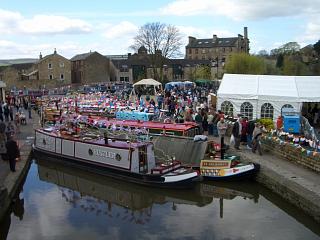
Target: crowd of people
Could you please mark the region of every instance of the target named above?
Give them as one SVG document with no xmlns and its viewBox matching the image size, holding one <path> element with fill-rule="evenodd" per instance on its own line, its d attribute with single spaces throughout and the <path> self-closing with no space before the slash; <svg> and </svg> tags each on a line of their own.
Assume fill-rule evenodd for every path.
<svg viewBox="0 0 320 240">
<path fill-rule="evenodd" d="M 5 102 L 0 102 L 0 154 L 3 161 L 9 161 L 10 171 L 15 172 L 16 161 L 18 161 L 20 157 L 20 153 L 19 146 L 17 140 L 17 136 L 20 132 L 20 125 L 23 124 L 23 125 L 27 124 L 26 116 L 24 112 L 28 110 L 29 119 L 32 119 L 31 111 L 32 113 L 31 102 L 24 99 L 11 98 Z"/>
</svg>

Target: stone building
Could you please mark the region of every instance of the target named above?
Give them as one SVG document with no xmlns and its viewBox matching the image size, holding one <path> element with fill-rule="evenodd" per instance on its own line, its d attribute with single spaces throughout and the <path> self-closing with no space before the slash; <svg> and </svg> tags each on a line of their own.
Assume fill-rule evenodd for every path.
<svg viewBox="0 0 320 240">
<path fill-rule="evenodd" d="M 88 84 L 95 83 L 110 82 L 110 60 L 106 57 L 97 52 L 91 52 L 77 55 L 70 59 L 71 63 L 72 63 L 71 68 L 71 76 L 73 84 Z"/>
<path fill-rule="evenodd" d="M 4 67 L 0 67 L 0 80 L 6 83 L 7 87 L 7 90 L 24 89 L 22 88 L 33 89 L 38 89 L 60 87 L 58 86 L 66 85 L 71 83 L 71 68 L 70 61 L 57 53 L 55 49 L 54 53 L 43 57 L 40 52 L 39 60 L 33 63 L 28 63 L 14 64 Z"/>
<path fill-rule="evenodd" d="M 124 82 L 133 83 L 140 80 L 144 78 L 153 78 L 159 81 L 161 81 L 158 76 L 162 76 L 162 81 L 185 80 L 194 80 L 194 74 L 198 66 L 209 66 L 212 74 L 211 78 L 213 78 L 215 69 L 213 68 L 210 60 L 194 59 L 167 59 L 159 56 L 162 62 L 162 68 L 158 67 L 155 70 L 152 65 L 152 55 L 147 53 L 147 50 L 143 47 L 138 48 L 138 53 L 125 55 L 128 57 L 124 57 L 124 55 L 115 56 L 111 58 L 112 65 L 111 63 L 114 75 L 114 80 L 118 82 Z M 155 71 L 157 72 L 157 76 L 155 76 Z M 163 72 L 160 74 L 161 70 Z"/>
<path fill-rule="evenodd" d="M 8 66 L 4 66 L 0 67 L 0 80 L 6 83 L 6 86 L 7 90 L 18 89 L 23 89 L 21 88 L 26 87 L 30 88 L 34 85 L 34 81 L 29 81 L 28 73 L 32 73 L 36 70 L 35 67 L 36 67 L 35 63 L 22 63 L 18 64 L 13 64 Z M 38 79 L 37 70 L 36 73 L 32 74 L 32 78 L 36 78 L 37 81 Z"/>
<path fill-rule="evenodd" d="M 220 77 L 223 72 L 223 68 L 225 64 L 228 60 L 232 53 L 249 53 L 249 43 L 247 27 L 244 27 L 244 34 L 243 36 L 239 34 L 235 37 L 221 38 L 214 34 L 212 38 L 204 39 L 198 39 L 189 35 L 189 41 L 186 47 L 185 59 L 196 60 L 200 59 L 205 60 L 210 60 L 217 73 L 216 77 Z"/>
<path fill-rule="evenodd" d="M 71 84 L 71 63 L 69 60 L 62 56 L 58 54 L 56 50 L 54 50 L 54 53 L 46 56 L 42 58 L 41 52 L 40 54 L 40 58 L 37 64 L 37 66 L 36 70 L 38 71 L 39 83 L 41 85 L 45 88 L 50 88 L 59 87 L 65 85 Z"/>
</svg>

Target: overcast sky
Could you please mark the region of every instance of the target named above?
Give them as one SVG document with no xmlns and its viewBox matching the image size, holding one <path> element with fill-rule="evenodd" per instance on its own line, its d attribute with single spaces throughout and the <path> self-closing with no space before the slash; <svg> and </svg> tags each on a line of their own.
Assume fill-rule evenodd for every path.
<svg viewBox="0 0 320 240">
<path fill-rule="evenodd" d="M 92 0 L 59 0 L 51 1 L 29 0 L 0 0 L 0 59 L 20 58 L 24 57 L 37 58 L 40 52 L 44 55 L 53 53 L 54 48 L 63 56 L 70 58 L 76 54 L 92 51 L 97 51 L 104 55 L 117 54 L 125 54 L 132 51 L 128 48 L 132 43 L 132 39 L 136 34 L 139 27 L 149 22 L 159 22 L 174 25 L 179 28 L 183 36 L 183 40 L 186 45 L 189 35 L 199 38 L 211 38 L 214 33 L 221 37 L 235 37 L 238 33 L 243 35 L 243 27 L 247 25 L 251 51 L 252 54 L 263 49 L 270 50 L 290 41 L 297 41 L 302 47 L 308 44 L 313 44 L 320 39 L 320 0 L 184 0 L 122 0 L 114 1 Z"/>
</svg>

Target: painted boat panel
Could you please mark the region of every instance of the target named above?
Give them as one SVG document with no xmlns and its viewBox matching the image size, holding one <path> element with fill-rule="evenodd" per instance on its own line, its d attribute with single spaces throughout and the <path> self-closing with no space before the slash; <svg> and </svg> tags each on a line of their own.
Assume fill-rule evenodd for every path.
<svg viewBox="0 0 320 240">
<path fill-rule="evenodd" d="M 120 149 L 112 148 L 105 146 L 93 145 L 86 143 L 79 142 L 75 142 L 75 158 L 89 159 L 94 162 L 98 162 L 100 163 L 107 164 L 125 169 L 130 170 L 130 168 L 129 149 Z"/>
</svg>

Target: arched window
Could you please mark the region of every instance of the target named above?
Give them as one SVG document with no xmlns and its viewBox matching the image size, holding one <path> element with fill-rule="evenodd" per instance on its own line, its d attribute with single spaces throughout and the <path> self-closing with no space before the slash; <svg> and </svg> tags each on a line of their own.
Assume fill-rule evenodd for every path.
<svg viewBox="0 0 320 240">
<path fill-rule="evenodd" d="M 240 114 L 244 117 L 246 117 L 249 119 L 247 120 L 252 120 L 253 118 L 253 106 L 252 104 L 248 102 L 244 102 L 241 106 L 240 110 Z"/>
<path fill-rule="evenodd" d="M 269 118 L 273 119 L 274 109 L 274 108 L 270 103 L 266 103 L 262 105 L 261 108 L 261 118 Z"/>
<path fill-rule="evenodd" d="M 224 101 L 223 103 L 222 101 L 221 107 L 221 111 L 224 112 L 225 115 L 233 116 L 233 105 L 232 103 L 228 101 Z"/>
<path fill-rule="evenodd" d="M 283 108 L 290 108 L 294 109 L 294 107 L 290 104 L 286 104 L 282 106 L 281 110 L 281 112 Z"/>
</svg>

